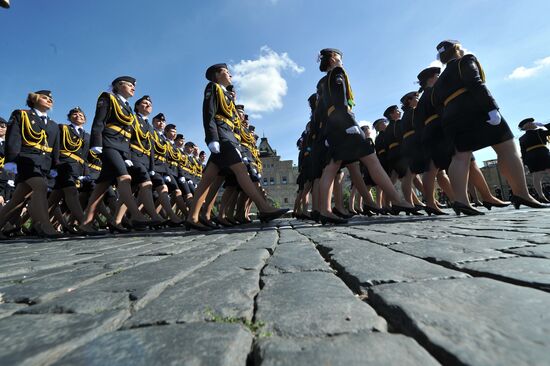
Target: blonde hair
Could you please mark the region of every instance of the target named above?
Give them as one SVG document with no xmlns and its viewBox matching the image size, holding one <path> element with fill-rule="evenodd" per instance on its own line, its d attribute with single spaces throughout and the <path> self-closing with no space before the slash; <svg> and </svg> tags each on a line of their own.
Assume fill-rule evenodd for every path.
<svg viewBox="0 0 550 366">
<path fill-rule="evenodd" d="M 30 108 L 34 108 L 35 105 L 38 101 L 40 97 L 40 95 L 32 92 L 28 94 L 28 95 L 26 103 Z"/>
<path fill-rule="evenodd" d="M 458 53 L 459 58 L 463 56 L 464 55 L 464 51 L 461 44 L 457 43 L 458 44 L 455 44 L 451 47 L 447 49 L 442 53 L 440 55 L 440 59 L 441 63 L 446 64 L 456 57 L 455 57 Z"/>
</svg>

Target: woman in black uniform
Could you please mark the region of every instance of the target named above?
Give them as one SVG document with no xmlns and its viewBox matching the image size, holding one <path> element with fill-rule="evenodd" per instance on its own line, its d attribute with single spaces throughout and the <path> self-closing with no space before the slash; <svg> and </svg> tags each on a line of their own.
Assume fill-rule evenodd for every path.
<svg viewBox="0 0 550 366">
<path fill-rule="evenodd" d="M 540 202 L 550 203 L 542 190 L 542 176 L 544 172 L 550 172 L 550 153 L 547 144 L 550 139 L 550 123 L 545 125 L 538 123 L 532 118 L 528 118 L 521 121 L 518 126 L 520 130 L 525 131 L 525 134 L 519 138 L 521 152 L 523 161 L 533 175 L 533 184 L 536 191 L 540 198 Z"/>
<path fill-rule="evenodd" d="M 133 166 L 130 154 L 130 142 L 133 126 L 136 118 L 128 102 L 129 98 L 133 97 L 135 90 L 135 79 L 128 76 L 121 76 L 112 81 L 112 93 L 104 92 L 99 96 L 94 119 L 91 127 L 90 150 L 94 153 L 99 154 L 102 162 L 102 168 L 91 196 L 86 212 L 86 220 L 82 226 L 89 226 L 93 221 L 97 208 L 109 186 L 116 183 L 120 201 L 126 206 L 132 217 L 131 225 L 139 229 L 150 225 L 158 225 L 159 222 L 148 221 L 139 209 L 131 190 L 131 177 L 127 169 Z M 112 223 L 112 227 L 117 229 L 116 223 Z M 127 231 L 123 229 L 119 231 Z"/>
<path fill-rule="evenodd" d="M 541 208 L 545 206 L 536 201 L 528 192 L 524 171 L 517 149 L 513 141 L 513 135 L 506 122 L 499 113 L 497 104 L 491 95 L 485 84 L 485 75 L 476 57 L 470 54 L 464 56 L 464 51 L 458 41 L 443 41 L 437 45 L 438 57 L 446 66 L 433 89 L 434 104 L 442 110 L 442 124 L 445 135 L 449 142 L 454 146 L 455 150 L 449 169 L 449 175 L 455 195 L 454 209 L 457 214 L 477 215 L 482 213 L 472 208 L 468 200 L 467 191 L 468 173 L 472 152 L 491 145 L 498 156 L 499 171 L 505 176 L 513 191 L 512 201 L 517 208 L 522 204 L 531 207 Z"/>
<path fill-rule="evenodd" d="M 0 211 L 0 230 L 14 213 L 19 211 L 29 197 L 31 198 L 28 209 L 34 224 L 35 230 L 42 236 L 54 238 L 60 235 L 51 224 L 49 220 L 47 198 L 47 178 L 51 171 L 53 172 L 59 161 L 59 129 L 57 124 L 47 116 L 47 112 L 53 107 L 53 98 L 51 92 L 47 90 L 42 90 L 28 94 L 27 103 L 31 110 L 16 110 L 11 114 L 6 145 L 5 164 L 4 169 L 17 172 L 16 181 L 16 188 L 12 198 Z"/>
<path fill-rule="evenodd" d="M 317 87 L 319 99 L 316 110 L 316 117 L 320 118 L 330 159 L 328 165 L 324 168 L 320 183 L 320 218 L 322 223 L 343 223 L 347 221 L 339 218 L 332 213 L 331 206 L 332 187 L 334 179 L 342 164 L 352 166 L 354 162 L 359 161 L 365 165 L 374 181 L 382 188 L 393 202 L 395 211 L 417 212 L 414 207 L 400 198 L 376 156 L 374 147 L 366 142 L 366 138 L 355 119 L 351 109 L 354 104 L 353 95 L 347 75 L 342 66 L 342 52 L 336 49 L 323 49 L 320 53 L 320 71 L 328 73 L 319 82 Z M 355 166 L 357 172 L 350 171 L 353 182 L 365 197 L 368 191 L 360 174 L 359 167 Z"/>
<path fill-rule="evenodd" d="M 236 134 L 236 109 L 227 89 L 231 82 L 231 76 L 226 64 L 215 64 L 208 68 L 205 75 L 209 82 L 205 89 L 203 105 L 203 124 L 205 131 L 205 140 L 212 154 L 210 157 L 200 183 L 196 190 L 186 223 L 187 227 L 205 231 L 211 229 L 199 222 L 199 214 L 211 187 L 218 176 L 219 170 L 229 170 L 234 174 L 240 187 L 254 202 L 260 212 L 259 217 L 261 221 L 269 221 L 281 216 L 289 210 L 283 209 L 277 209 L 269 205 L 250 178 L 246 167 L 243 163 Z"/>
</svg>

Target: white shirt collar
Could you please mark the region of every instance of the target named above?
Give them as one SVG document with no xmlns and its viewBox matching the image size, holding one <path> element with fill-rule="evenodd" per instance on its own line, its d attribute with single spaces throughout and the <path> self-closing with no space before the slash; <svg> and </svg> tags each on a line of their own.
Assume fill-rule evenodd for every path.
<svg viewBox="0 0 550 366">
<path fill-rule="evenodd" d="M 122 103 L 126 103 L 128 102 L 126 98 L 123 97 L 119 94 L 115 94 L 124 102 Z"/>
<path fill-rule="evenodd" d="M 44 113 L 38 110 L 33 108 L 33 110 L 39 117 L 43 117 L 43 116 L 47 118 L 48 117 L 47 114 L 48 113 Z"/>
<path fill-rule="evenodd" d="M 221 84 L 219 84 L 224 92 L 228 91 L 227 90 L 226 87 Z"/>
<path fill-rule="evenodd" d="M 0 142 L 4 142 L 6 140 L 2 137 L 0 137 Z"/>
<path fill-rule="evenodd" d="M 72 123 L 71 122 L 72 127 L 79 133 L 80 133 L 80 130 L 83 129 L 83 128 L 76 125 Z"/>
</svg>

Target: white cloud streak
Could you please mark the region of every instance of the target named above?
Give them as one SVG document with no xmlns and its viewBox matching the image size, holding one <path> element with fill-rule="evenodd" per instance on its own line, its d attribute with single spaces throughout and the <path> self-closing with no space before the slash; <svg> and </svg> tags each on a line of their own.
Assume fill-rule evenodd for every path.
<svg viewBox="0 0 550 366">
<path fill-rule="evenodd" d="M 544 69 L 550 66 L 550 56 L 545 58 L 534 61 L 534 66 L 530 67 L 520 66 L 513 70 L 511 74 L 507 76 L 507 79 L 523 79 L 530 78 L 534 76 Z"/>
<path fill-rule="evenodd" d="M 253 60 L 242 60 L 238 63 L 230 67 L 232 71 L 233 79 L 233 83 L 236 85 L 237 97 L 238 102 L 244 104 L 246 111 L 257 116 L 261 113 L 277 110 L 283 108 L 283 98 L 287 92 L 287 83 L 281 74 L 284 72 L 290 72 L 295 74 L 299 74 L 303 72 L 305 68 L 299 66 L 289 57 L 287 53 L 278 53 L 266 46 L 260 48 L 260 54 L 258 58 Z"/>
</svg>

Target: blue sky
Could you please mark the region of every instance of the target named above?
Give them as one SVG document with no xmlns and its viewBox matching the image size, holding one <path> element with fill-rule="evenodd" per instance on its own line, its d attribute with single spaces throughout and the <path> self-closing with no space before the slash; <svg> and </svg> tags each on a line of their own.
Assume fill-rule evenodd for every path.
<svg viewBox="0 0 550 366">
<path fill-rule="evenodd" d="M 0 116 L 7 118 L 13 109 L 23 108 L 28 91 L 51 89 L 56 103 L 50 115 L 60 123 L 65 122 L 67 110 L 80 105 L 88 115 L 88 131 L 91 124 L 97 97 L 116 76 L 128 74 L 138 78 L 136 97 L 148 93 L 153 99 L 154 113 L 163 112 L 187 138 L 204 147 L 201 110 L 205 68 L 214 63 L 227 62 L 233 67 L 239 100 L 254 108 L 249 111 L 260 135 L 265 134 L 274 148 L 286 159 L 297 159 L 295 143 L 308 120 L 307 99 L 321 76 L 316 59 L 318 51 L 326 46 L 340 48 L 344 53 L 344 61 L 356 98 L 356 115 L 359 120 L 374 121 L 388 105 L 397 104 L 402 95 L 417 88 L 414 82 L 419 71 L 435 60 L 437 42 L 449 38 L 460 40 L 466 48 L 477 55 L 486 72 L 489 87 L 500 106 L 503 115 L 518 136 L 517 123 L 529 115 L 540 121 L 550 121 L 550 113 L 546 110 L 550 96 L 550 1 L 487 0 L 390 2 L 370 1 L 280 0 L 188 1 L 100 0 L 91 1 L 48 0 L 11 0 L 11 10 L 0 9 L 0 71 Z M 484 150 L 475 154 L 479 161 L 494 158 L 493 150 Z"/>
</svg>

